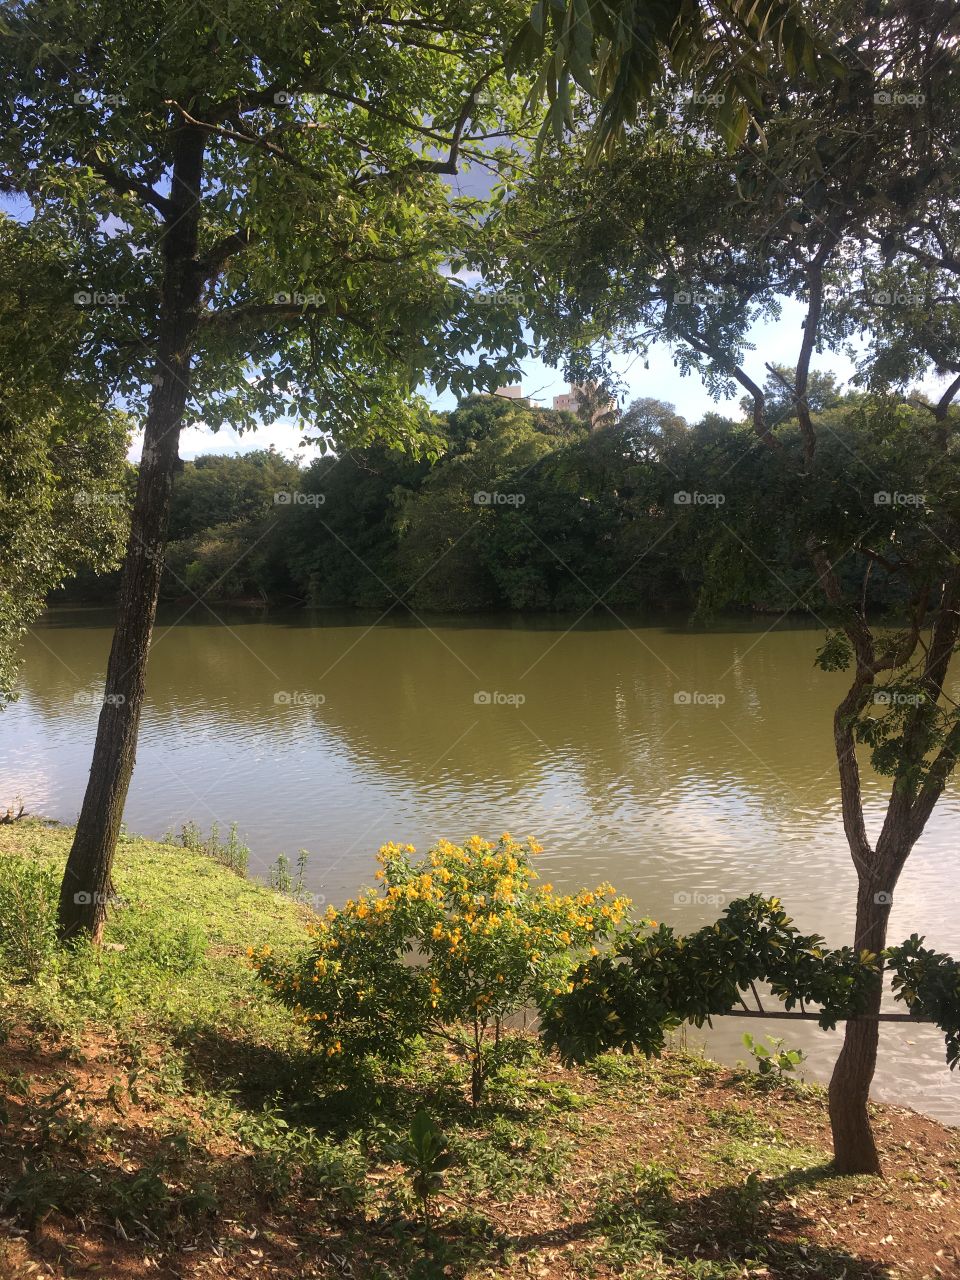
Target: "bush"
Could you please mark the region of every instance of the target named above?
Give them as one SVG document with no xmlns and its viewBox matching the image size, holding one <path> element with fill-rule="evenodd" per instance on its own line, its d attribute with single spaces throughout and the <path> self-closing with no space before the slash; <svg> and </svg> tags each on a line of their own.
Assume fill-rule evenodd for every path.
<svg viewBox="0 0 960 1280">
<path fill-rule="evenodd" d="M 628 905 L 609 885 L 567 896 L 556 894 L 550 885 L 539 886 L 529 858 L 540 851 L 534 842 L 519 843 L 505 833 L 495 845 L 472 836 L 463 847 L 441 840 L 423 859 L 413 861 L 414 847 L 389 844 L 379 851 L 381 890 L 367 890 L 339 911 L 331 907 L 314 932 L 312 950 L 292 962 L 275 959 L 269 947 L 249 952 L 260 975 L 279 999 L 303 1015 L 318 1051 L 329 1061 L 355 1063 L 372 1054 L 388 1061 L 401 1061 L 418 1037 L 433 1036 L 450 1043 L 470 1059 L 473 1103 L 479 1102 L 486 1080 L 510 1055 L 504 1020 L 527 1006 L 540 1007 L 567 987 L 571 970 L 603 940 L 614 937 Z"/>
<path fill-rule="evenodd" d="M 37 978 L 56 947 L 56 918 L 59 889 L 58 877 L 50 869 L 12 855 L 0 855 L 0 957 L 9 973 L 32 980 Z"/>
</svg>

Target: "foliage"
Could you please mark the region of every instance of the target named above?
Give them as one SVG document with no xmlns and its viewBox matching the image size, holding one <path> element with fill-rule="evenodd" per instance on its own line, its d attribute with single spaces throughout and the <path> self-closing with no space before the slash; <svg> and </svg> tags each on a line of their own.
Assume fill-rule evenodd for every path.
<svg viewBox="0 0 960 1280">
<path fill-rule="evenodd" d="M 914 934 L 904 943 L 888 949 L 887 955 L 892 975 L 892 984 L 898 998 L 903 1001 L 911 1012 L 934 1023 L 946 1035 L 946 1060 L 952 1069 L 960 1065 L 960 962 L 944 954 L 935 952 L 922 945 L 923 939 Z"/>
<path fill-rule="evenodd" d="M 0 855 L 0 956 L 7 972 L 35 982 L 52 955 L 56 944 L 55 917 L 59 887 L 55 875 L 41 863 L 25 861 L 10 855 Z"/>
<path fill-rule="evenodd" d="M 523 88 L 507 85 L 502 69 L 502 45 L 523 14 L 517 4 L 461 5 L 426 42 L 421 28 L 435 31 L 433 10 L 380 15 L 377 23 L 331 19 L 304 2 L 288 5 L 279 24 L 273 7 L 254 0 L 233 7 L 228 24 L 203 10 L 171 20 L 152 5 L 29 1 L 7 14 L 0 71 L 10 90 L 0 109 L 0 162 L 5 188 L 28 201 L 37 217 L 73 234 L 79 248 L 54 297 L 63 319 L 85 326 L 82 366 L 138 413 L 144 408 L 154 378 L 163 284 L 180 243 L 168 230 L 196 230 L 199 244 L 188 287 L 197 289 L 197 328 L 187 418 L 241 430 L 288 415 L 352 445 L 373 434 L 428 450 L 432 442 L 413 391 L 431 378 L 456 390 L 498 385 L 525 348 L 515 307 L 489 304 L 445 271 L 449 256 L 468 245 L 482 199 L 458 195 L 443 179 L 479 159 L 494 166 L 513 149 L 507 140 L 518 117 Z M 198 199 L 186 201 L 171 175 L 179 163 L 179 181 L 195 182 Z"/>
<path fill-rule="evenodd" d="M 82 568 L 105 571 L 118 563 L 133 472 L 125 460 L 129 421 L 121 414 L 107 407 L 107 393 L 94 382 L 75 376 L 72 365 L 83 345 L 83 325 L 77 312 L 67 316 L 46 291 L 59 291 L 77 251 L 73 239 L 41 222 L 25 227 L 0 214 L 0 456 L 4 462 L 0 472 L 0 702 L 13 693 L 18 665 L 17 651 L 25 629 L 40 613 L 49 594 Z"/>
<path fill-rule="evenodd" d="M 879 979 L 878 957 L 846 947 L 831 951 L 818 934 L 801 935 L 776 898 L 753 896 L 732 902 L 717 923 L 685 936 L 677 936 L 672 928 L 663 924 L 644 935 L 634 932 L 620 939 L 613 952 L 599 955 L 582 964 L 573 976 L 570 991 L 559 994 L 545 1011 L 542 1030 L 547 1044 L 557 1048 L 565 1060 L 582 1061 L 610 1048 L 637 1049 L 654 1056 L 663 1051 L 666 1031 L 688 1020 L 701 1027 L 713 1015 L 725 1014 L 742 1002 L 739 992 L 757 980 L 767 981 L 788 1008 L 809 1003 L 819 1005 L 819 1025 L 830 1029 L 843 1016 L 858 1009 Z"/>
<path fill-rule="evenodd" d="M 562 139 L 564 128 L 575 126 L 573 104 L 578 87 L 597 100 L 591 152 L 594 157 L 619 138 L 642 110 L 661 104 L 668 91 L 682 104 L 679 87 L 692 85 L 713 109 L 711 123 L 731 144 L 741 139 L 750 123 L 765 114 L 764 92 L 769 89 L 771 65 L 794 72 L 800 67 L 823 74 L 842 72 L 842 64 L 815 32 L 813 12 L 789 0 L 770 0 L 747 4 L 740 0 L 674 0 L 650 8 L 621 0 L 560 0 L 533 5 L 510 50 L 510 66 L 535 66 L 539 73 L 529 98 L 535 104 L 544 93 L 551 104 L 542 130 Z"/>
<path fill-rule="evenodd" d="M 566 988 L 570 967 L 600 941 L 615 937 L 627 905 L 608 885 L 571 895 L 556 894 L 550 885 L 536 886 L 531 857 L 540 850 L 532 840 L 522 843 L 505 834 L 494 844 L 473 836 L 461 847 L 443 839 L 424 857 L 415 861 L 413 846 L 385 845 L 380 852 L 382 891 L 367 890 L 340 910 L 330 907 L 324 921 L 315 928 L 312 950 L 292 961 L 275 957 L 270 948 L 251 951 L 255 967 L 275 996 L 300 1014 L 324 1060 L 354 1065 L 374 1053 L 387 1061 L 401 1061 L 419 1036 L 434 1036 L 452 1045 L 471 1061 L 472 1100 L 477 1103 L 491 1074 L 508 1061 L 512 1051 L 504 1031 L 506 1019 L 526 1006 L 542 1006 Z"/>
<path fill-rule="evenodd" d="M 305 880 L 306 868 L 309 857 L 307 850 L 300 849 L 296 864 L 296 878 L 294 878 L 289 858 L 282 851 L 278 856 L 273 866 L 268 872 L 267 882 L 271 888 L 296 900 L 302 900 L 305 890 Z"/>
<path fill-rule="evenodd" d="M 610 953 L 596 955 L 578 967 L 566 991 L 559 992 L 542 1012 L 542 1036 L 547 1046 L 557 1048 L 565 1061 L 583 1062 L 613 1048 L 659 1056 L 664 1047 L 666 1031 L 688 1020 L 698 1026 L 743 1004 L 741 993 L 758 981 L 765 981 L 787 1009 L 816 1005 L 819 1025 L 827 1030 L 865 1010 L 879 987 L 884 964 L 893 972 L 893 992 L 916 1016 L 931 1021 L 945 1033 L 948 1065 L 955 1067 L 960 1059 L 960 962 L 924 948 L 916 935 L 898 947 L 886 948 L 880 955 L 847 947 L 828 949 L 819 934 L 802 935 L 776 899 L 754 895 L 732 902 L 718 921 L 683 937 L 664 924 L 645 934 L 625 933 Z M 770 1051 L 747 1034 L 744 1039 L 762 1074 L 792 1072 L 803 1058 L 799 1051 L 782 1049 L 782 1041 L 774 1041 Z"/>
<path fill-rule="evenodd" d="M 798 479 L 791 470 L 799 448 L 795 417 L 785 416 L 779 426 L 784 447 L 775 458 L 757 449 L 752 425 L 709 416 L 689 426 L 670 405 L 643 396 L 628 407 L 617 425 L 588 432 L 569 415 L 488 397 L 472 397 L 434 423 L 447 445 L 433 465 L 381 447 L 356 450 L 300 468 L 269 454 L 201 458 L 185 467 L 173 486 L 180 537 L 169 546 L 163 591 L 178 597 L 194 591 L 211 600 L 235 598 L 384 609 L 403 601 L 415 609 L 463 613 L 483 608 L 531 611 L 591 609 L 599 596 L 614 609 L 739 609 L 808 612 L 825 619 L 813 566 L 797 548 L 812 531 L 827 532 L 844 554 L 836 569 L 845 588 L 897 626 L 910 598 L 905 576 L 868 571 L 869 557 L 847 549 L 864 530 L 872 531 L 871 549 L 885 555 L 917 546 L 917 515 L 948 542 L 947 507 L 933 499 L 927 412 L 905 403 L 880 405 L 857 392 L 837 397 L 828 378 L 817 392 L 814 421 L 824 440 L 814 479 Z M 873 494 L 920 492 L 929 492 L 929 503 L 912 518 L 904 506 L 877 506 Z M 873 703 L 876 734 L 893 728 L 907 702 Z M 838 670 L 851 652 L 841 629 L 833 630 L 825 657 Z M 676 493 L 723 494 L 723 506 L 678 506 Z M 71 589 L 70 598 L 95 600 L 102 587 L 85 578 Z M 479 505 L 475 495 L 492 491 L 519 499 Z M 276 491 L 301 494 L 305 501 L 275 504 Z M 746 552 L 743 543 L 764 548 L 760 560 Z"/>
<path fill-rule="evenodd" d="M 760 1042 L 748 1032 L 744 1032 L 742 1041 L 755 1064 L 760 1077 L 773 1082 L 778 1082 L 795 1072 L 805 1056 L 802 1050 L 796 1049 L 791 1050 L 783 1048 L 783 1038 L 766 1037 L 767 1044 Z"/>
<path fill-rule="evenodd" d="M 425 1232 L 429 1234 L 431 1219 L 430 1201 L 443 1187 L 445 1173 L 453 1159 L 446 1137 L 433 1118 L 421 1108 L 414 1116 L 406 1141 L 402 1146 L 401 1153 L 410 1172 L 413 1192 L 421 1208 Z"/>
</svg>

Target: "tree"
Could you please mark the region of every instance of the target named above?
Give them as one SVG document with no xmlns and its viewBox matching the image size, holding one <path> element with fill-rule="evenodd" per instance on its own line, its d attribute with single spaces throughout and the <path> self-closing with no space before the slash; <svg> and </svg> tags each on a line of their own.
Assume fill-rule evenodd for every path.
<svg viewBox="0 0 960 1280">
<path fill-rule="evenodd" d="M 632 454 L 639 459 L 647 462 L 662 458 L 677 448 L 687 437 L 689 429 L 685 419 L 677 413 L 673 405 L 651 397 L 642 397 L 632 401 L 619 420 L 619 431 L 627 443 Z"/>
<path fill-rule="evenodd" d="M 960 510 L 957 506 L 955 376 L 935 405 L 908 412 L 900 394 L 908 380 L 927 368 L 960 374 L 960 308 L 956 305 L 959 156 L 949 144 L 960 122 L 957 49 L 942 38 L 955 22 L 954 9 L 933 2 L 908 9 L 826 5 L 821 13 L 837 25 L 836 53 L 847 65 L 841 82 L 808 73 L 780 80 L 757 122 L 762 131 L 728 152 L 686 121 L 645 120 L 603 170 L 589 171 L 572 156 L 546 156 L 527 193 L 503 213 L 516 238 L 512 285 L 555 350 L 569 350 L 579 335 L 582 367 L 596 341 L 611 333 L 642 350 L 653 336 L 669 340 L 682 369 L 700 373 L 713 392 L 746 392 L 753 434 L 754 500 L 712 513 L 711 590 L 714 601 L 735 593 L 763 564 L 771 537 L 783 537 L 806 562 L 806 585 L 821 596 L 816 612 L 831 623 L 820 664 L 852 673 L 833 726 L 844 831 L 858 879 L 854 946 L 879 957 L 884 952 L 890 903 L 901 872 L 954 768 L 960 751 L 960 718 L 944 687 L 960 629 Z M 866 1106 L 877 1054 L 881 969 L 865 1006 L 848 1024 L 829 1092 L 837 1167 L 843 1172 L 880 1172 Z M 848 414 L 848 427 L 887 460 L 879 478 L 831 434 L 829 414 L 817 415 L 811 365 L 816 350 L 840 347 L 857 332 L 870 336 L 858 376 L 872 394 Z M 747 332 L 757 317 L 777 315 L 782 297 L 796 298 L 805 313 L 791 367 L 766 366 L 780 390 L 773 398 L 749 368 Z M 857 748 L 862 744 L 891 783 L 882 828 L 872 841 L 865 825 Z M 899 630 L 868 611 L 868 584 L 877 577 L 889 585 Z M 914 473 L 910 491 L 888 490 L 881 475 L 906 467 Z M 851 555 L 860 561 L 858 581 L 843 572 Z M 775 416 L 789 400 L 789 421 Z"/>
<path fill-rule="evenodd" d="M 765 412 L 771 424 L 796 419 L 796 405 L 792 392 L 792 370 L 783 364 L 772 364 L 762 386 Z M 827 371 L 810 369 L 806 394 L 806 401 L 811 414 L 818 414 L 839 404 L 842 398 L 835 375 Z M 752 416 L 754 407 L 753 395 L 741 398 L 740 407 L 745 415 Z"/>
<path fill-rule="evenodd" d="M 125 459 L 129 425 L 122 414 L 108 408 L 91 383 L 74 376 L 73 366 L 84 336 L 78 313 L 65 318 L 47 302 L 45 290 L 57 288 L 75 247 L 55 229 L 40 223 L 24 226 L 0 216 L 0 455 L 4 461 L 0 477 L 0 699 L 12 695 L 18 668 L 17 651 L 24 631 L 43 609 L 47 595 L 83 566 L 105 571 L 118 561 L 128 505 L 130 475 Z"/>
<path fill-rule="evenodd" d="M 495 166 L 518 94 L 504 83 L 499 49 L 521 14 L 507 1 L 495 7 L 462 4 L 441 24 L 430 8 L 334 16 L 303 2 L 277 7 L 253 0 L 232 6 L 229 26 L 208 10 L 129 3 L 30 0 L 6 13 L 0 68 L 9 90 L 0 107 L 0 182 L 29 199 L 37 217 L 69 231 L 80 247 L 74 276 L 55 295 L 72 323 L 80 306 L 87 326 L 84 368 L 143 417 L 144 442 L 107 681 L 90 775 L 63 884 L 58 923 L 62 938 L 101 933 L 124 801 L 132 772 L 181 424 L 185 416 L 245 428 L 281 414 L 319 423 L 340 446 L 356 444 L 372 426 L 396 440 L 428 448 L 409 396 L 423 379 L 460 389 L 501 382 L 524 349 L 514 308 L 471 295 L 442 268 L 465 245 L 480 201 L 454 195 L 442 179 L 473 158 Z M 477 348 L 511 355 L 463 362 Z"/>
<path fill-rule="evenodd" d="M 540 140 L 550 131 L 557 140 L 576 125 L 575 101 L 578 88 L 600 104 L 592 121 L 590 159 L 619 141 L 640 110 L 680 88 L 692 90 L 709 109 L 710 122 L 731 145 L 741 140 L 749 125 L 760 115 L 775 72 L 793 74 L 801 67 L 837 74 L 843 69 L 819 31 L 808 8 L 783 0 L 761 0 L 761 4 L 736 0 L 673 0 L 653 6 L 628 0 L 563 0 L 550 4 L 536 3 L 515 38 L 511 52 L 511 65 L 536 68 L 538 74 L 529 97 L 533 103 L 545 92 L 551 103 Z"/>
</svg>

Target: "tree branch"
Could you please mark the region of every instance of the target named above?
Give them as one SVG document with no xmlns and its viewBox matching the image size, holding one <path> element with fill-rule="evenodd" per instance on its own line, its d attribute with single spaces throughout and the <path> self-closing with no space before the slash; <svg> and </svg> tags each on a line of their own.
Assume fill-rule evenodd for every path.
<svg viewBox="0 0 960 1280">
<path fill-rule="evenodd" d="M 755 431 L 767 447 L 779 447 L 779 443 L 772 434 L 765 415 L 765 396 L 761 387 L 750 378 L 742 367 L 724 359 L 723 354 L 700 337 L 685 330 L 678 330 L 685 341 L 696 350 L 714 360 L 748 391 L 753 401 L 753 422 Z"/>
<path fill-rule="evenodd" d="M 89 165 L 112 190 L 122 195 L 137 195 L 142 203 L 153 208 L 167 220 L 174 215 L 175 209 L 173 202 L 159 193 L 151 186 L 124 175 L 112 164 L 103 160 L 95 154 L 86 159 Z"/>
</svg>

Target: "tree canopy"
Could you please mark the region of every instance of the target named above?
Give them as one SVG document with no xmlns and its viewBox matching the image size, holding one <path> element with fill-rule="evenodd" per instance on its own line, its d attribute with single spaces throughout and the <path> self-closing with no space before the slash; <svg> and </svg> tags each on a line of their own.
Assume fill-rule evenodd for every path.
<svg viewBox="0 0 960 1280">
<path fill-rule="evenodd" d="M 118 562 L 124 535 L 132 474 L 124 461 L 130 422 L 105 403 L 100 388 L 77 375 L 76 364 L 84 339 L 78 312 L 65 324 L 58 308 L 50 306 L 47 291 L 57 289 L 75 246 L 45 223 L 24 227 L 7 217 L 0 217 L 0 428 L 0 634 L 0 698 L 9 697 L 15 685 L 18 644 L 27 626 L 42 611 L 49 593 L 84 567 L 103 572 Z"/>
</svg>

